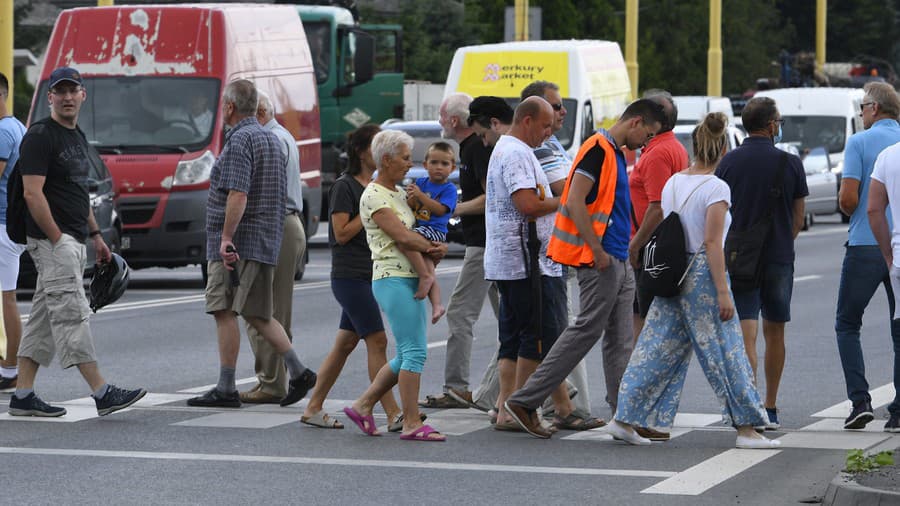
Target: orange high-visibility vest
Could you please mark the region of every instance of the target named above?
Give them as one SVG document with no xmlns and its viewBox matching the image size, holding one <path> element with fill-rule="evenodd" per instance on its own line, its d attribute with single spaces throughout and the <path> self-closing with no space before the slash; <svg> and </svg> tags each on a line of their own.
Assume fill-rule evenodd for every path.
<svg viewBox="0 0 900 506">
<path fill-rule="evenodd" d="M 595 234 L 598 238 L 602 238 L 606 230 L 614 204 L 618 170 L 615 149 L 603 133 L 596 133 L 583 143 L 572 165 L 572 169 L 567 178 L 555 224 L 547 249 L 547 256 L 555 262 L 573 267 L 593 266 L 594 258 L 592 250 L 582 237 L 570 216 L 567 206 L 569 190 L 577 167 L 587 152 L 599 146 L 605 152 L 604 161 L 601 169 L 596 199 L 590 203 L 573 203 L 577 205 L 585 205 Z"/>
</svg>

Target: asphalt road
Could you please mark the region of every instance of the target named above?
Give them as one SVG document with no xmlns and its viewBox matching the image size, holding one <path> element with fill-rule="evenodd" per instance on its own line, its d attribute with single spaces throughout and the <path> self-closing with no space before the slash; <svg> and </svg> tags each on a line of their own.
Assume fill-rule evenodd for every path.
<svg viewBox="0 0 900 506">
<path fill-rule="evenodd" d="M 848 408 L 836 406 L 846 399 L 833 330 L 834 309 L 846 228 L 835 217 L 827 217 L 798 238 L 793 314 L 788 330 L 788 360 L 779 397 L 783 429 L 768 435 L 783 439 L 781 451 L 734 450 L 734 431 L 719 424 L 719 407 L 697 364 L 692 365 L 681 402 L 675 435 L 670 442 L 635 448 L 611 440 L 601 429 L 587 433 L 561 432 L 548 441 L 491 430 L 486 415 L 472 410 L 429 411 L 430 423 L 450 435 L 448 442 L 430 444 L 400 441 L 395 434 L 369 439 L 352 426 L 342 430 L 313 429 L 297 422 L 303 407 L 258 406 L 232 410 L 190 408 L 183 400 L 216 381 L 218 366 L 213 319 L 204 313 L 199 268 L 138 270 L 123 300 L 91 317 L 101 371 L 110 382 L 126 387 L 145 386 L 152 394 L 129 410 L 99 419 L 77 372 L 53 366 L 40 371 L 36 390 L 46 400 L 65 405 L 70 413 L 57 421 L 12 419 L 0 413 L 0 458 L 5 478 L 0 503 L 8 504 L 450 504 L 564 504 L 781 505 L 823 495 L 827 484 L 843 466 L 847 448 L 897 448 L 900 442 L 882 431 L 884 407 L 893 395 L 890 383 L 892 362 L 886 298 L 878 292 L 866 315 L 863 336 L 870 384 L 876 391 L 877 418 L 864 433 L 843 433 L 839 428 Z M 305 278 L 295 289 L 293 334 L 302 361 L 317 368 L 330 348 L 340 313 L 328 287 L 329 257 L 327 249 L 314 248 Z M 325 407 L 334 415 L 368 385 L 364 350 L 352 354 Z M 440 392 L 445 354 L 446 322 L 432 326 L 421 396 Z M 475 383 L 496 345 L 496 323 L 487 305 L 476 328 L 472 369 Z M 599 353 L 592 352 L 588 360 L 594 414 L 608 419 Z M 439 280 L 449 296 L 461 261 L 452 258 L 441 264 Z M 252 377 L 253 357 L 244 339 L 237 378 Z M 24 297 L 19 308 L 27 315 L 30 305 Z"/>
</svg>

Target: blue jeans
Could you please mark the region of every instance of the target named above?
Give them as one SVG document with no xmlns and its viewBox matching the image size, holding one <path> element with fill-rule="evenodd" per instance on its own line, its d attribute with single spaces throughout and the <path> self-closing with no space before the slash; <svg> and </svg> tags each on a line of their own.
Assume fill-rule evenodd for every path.
<svg viewBox="0 0 900 506">
<path fill-rule="evenodd" d="M 900 365 L 896 359 L 897 350 L 900 350 L 900 319 L 895 319 L 895 301 L 887 266 L 877 246 L 847 246 L 843 262 L 838 296 L 835 327 L 837 342 L 847 389 L 848 398 L 854 403 L 870 401 L 869 385 L 865 377 L 865 366 L 860 341 L 860 332 L 863 314 L 880 283 L 884 286 L 888 299 L 891 322 L 891 335 L 895 352 L 895 358 L 893 378 L 895 388 L 900 394 Z M 897 396 L 887 409 L 892 414 L 900 414 L 900 403 Z"/>
</svg>

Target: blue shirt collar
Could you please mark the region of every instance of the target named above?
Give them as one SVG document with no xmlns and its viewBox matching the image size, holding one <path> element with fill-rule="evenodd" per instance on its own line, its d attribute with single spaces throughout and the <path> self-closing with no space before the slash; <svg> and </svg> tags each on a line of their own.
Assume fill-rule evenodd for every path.
<svg viewBox="0 0 900 506">
<path fill-rule="evenodd" d="M 879 120 L 872 124 L 870 129 L 878 127 L 896 127 L 900 125 L 897 120 L 889 118 L 885 118 Z"/>
<path fill-rule="evenodd" d="M 616 151 L 621 151 L 616 141 L 612 136 L 609 131 L 603 128 L 599 128 L 596 132 L 603 134 L 606 139 L 610 142 Z"/>
</svg>

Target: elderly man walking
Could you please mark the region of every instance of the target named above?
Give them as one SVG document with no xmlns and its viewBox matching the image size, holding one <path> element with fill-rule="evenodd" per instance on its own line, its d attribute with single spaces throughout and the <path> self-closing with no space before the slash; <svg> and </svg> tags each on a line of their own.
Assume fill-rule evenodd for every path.
<svg viewBox="0 0 900 506">
<path fill-rule="evenodd" d="M 220 370 L 218 384 L 205 394 L 188 400 L 188 405 L 211 407 L 240 407 L 241 401 L 235 385 L 235 370 L 240 341 L 240 333 L 236 316 L 240 315 L 271 345 L 284 361 L 290 377 L 288 393 L 281 403 L 287 405 L 300 400 L 315 383 L 316 374 L 302 365 L 283 327 L 273 316 L 273 286 L 275 267 L 282 240 L 286 203 L 286 183 L 285 162 L 278 137 L 261 126 L 256 118 L 258 97 L 254 84 L 247 80 L 236 80 L 226 87 L 222 102 L 222 119 L 231 129 L 226 136 L 225 145 L 211 172 L 206 224 L 207 238 L 208 280 L 206 291 L 206 311 L 215 317 L 220 360 Z"/>
<path fill-rule="evenodd" d="M 284 156 L 287 185 L 287 195 L 282 240 L 275 267 L 273 287 L 274 317 L 283 327 L 288 338 L 292 342 L 291 326 L 293 299 L 294 277 L 298 263 L 304 256 L 306 248 L 306 237 L 301 217 L 303 203 L 300 179 L 300 156 L 294 136 L 275 119 L 274 105 L 265 93 L 259 92 L 259 102 L 257 108 L 257 119 L 262 126 L 276 135 L 280 141 L 279 145 Z M 255 358 L 255 370 L 258 382 L 251 390 L 239 393 L 241 401 L 248 403 L 278 403 L 286 397 L 287 385 L 286 372 L 282 358 L 268 342 L 247 322 L 247 333 Z"/>
<path fill-rule="evenodd" d="M 845 249 L 838 294 L 835 325 L 838 348 L 847 389 L 847 395 L 852 404 L 852 409 L 844 424 L 844 429 L 861 429 L 874 419 L 860 340 L 863 314 L 879 285 L 884 286 L 891 311 L 891 337 L 895 351 L 900 345 L 900 323 L 895 318 L 895 293 L 891 285 L 890 266 L 884 262 L 867 215 L 867 203 L 870 189 L 874 183 L 873 169 L 880 154 L 888 147 L 900 141 L 900 125 L 897 120 L 900 110 L 900 99 L 891 84 L 871 82 L 866 85 L 860 113 L 866 130 L 852 135 L 847 141 L 840 192 L 840 203 L 842 211 L 850 216 L 849 234 Z M 894 415 L 900 415 L 900 398 L 895 397 L 888 410 Z M 896 395 L 900 395 L 900 370 L 895 364 L 894 379 Z M 900 431 L 900 425 L 894 420 L 893 431 Z M 900 195 L 893 195 L 891 199 L 895 204 Z M 880 214 L 885 215 L 883 205 Z"/>
</svg>

